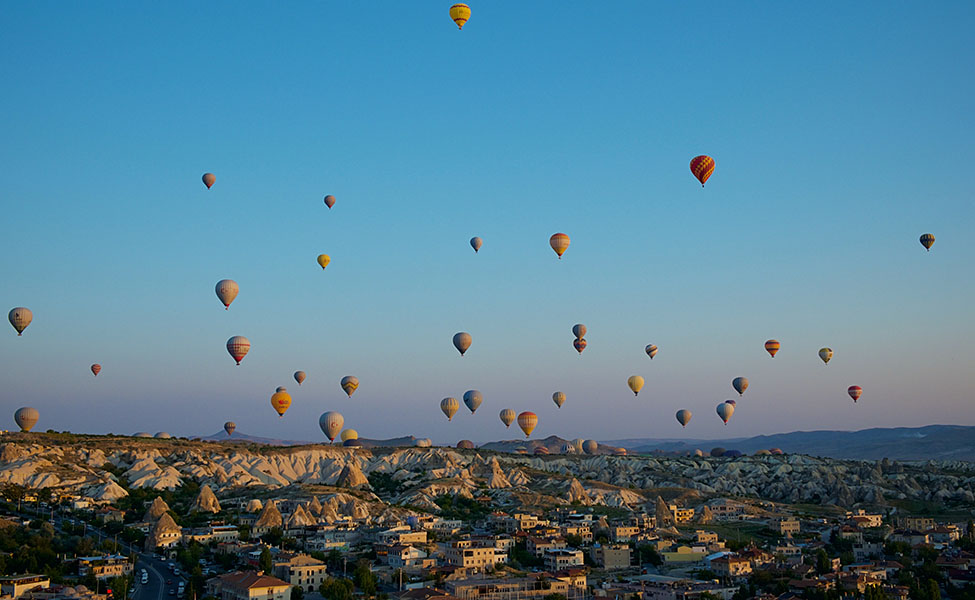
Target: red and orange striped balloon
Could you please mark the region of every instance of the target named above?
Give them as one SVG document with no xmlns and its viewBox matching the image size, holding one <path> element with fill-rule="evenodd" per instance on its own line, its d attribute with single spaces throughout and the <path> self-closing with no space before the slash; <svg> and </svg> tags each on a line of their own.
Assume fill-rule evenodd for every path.
<svg viewBox="0 0 975 600">
<path fill-rule="evenodd" d="M 771 339 L 765 342 L 765 350 L 774 358 L 776 353 L 780 350 L 780 344 L 777 340 Z"/>
<path fill-rule="evenodd" d="M 692 159 L 690 163 L 690 169 L 694 175 L 701 183 L 702 187 L 712 174 L 715 168 L 715 163 L 714 159 L 706 155 L 701 155 Z"/>
<path fill-rule="evenodd" d="M 857 385 L 853 385 L 848 388 L 848 393 L 855 403 L 861 396 L 863 391 L 861 387 Z"/>
<path fill-rule="evenodd" d="M 97 364 L 92 364 L 90 368 L 94 376 L 97 376 L 100 372 L 102 368 L 101 365 L 96 363 Z"/>
<path fill-rule="evenodd" d="M 587 346 L 587 341 L 583 338 L 578 338 L 573 341 L 573 345 L 576 350 L 580 354 L 584 351 Z"/>
</svg>

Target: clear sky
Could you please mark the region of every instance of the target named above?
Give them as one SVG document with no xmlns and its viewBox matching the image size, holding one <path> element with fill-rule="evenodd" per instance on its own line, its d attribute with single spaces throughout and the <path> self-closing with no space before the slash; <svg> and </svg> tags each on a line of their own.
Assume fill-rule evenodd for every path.
<svg viewBox="0 0 975 600">
<path fill-rule="evenodd" d="M 540 421 L 533 437 L 727 437 L 816 428 L 845 429 L 939 423 L 975 424 L 975 374 L 970 348 L 975 332 L 975 213 L 970 172 L 975 128 L 975 3 L 841 2 L 802 3 L 526 2 L 472 2 L 473 17 L 461 32 L 449 21 L 449 2 L 135 3 L 16 2 L 5 6 L 0 49 L 0 200 L 5 218 L 0 244 L 0 305 L 31 307 L 35 320 L 20 339 L 9 326 L 0 338 L 0 400 L 5 415 L 26 404 L 41 411 L 40 429 L 209 435 L 232 419 L 244 433 L 291 439 L 322 439 L 316 421 L 323 410 L 338 410 L 363 437 L 415 435 L 445 442 L 515 438 L 497 418 L 499 409 L 534 410 Z M 449 424 L 439 411 L 440 399 L 473 388 L 486 400 L 473 418 L 464 407 Z M 727 428 L 713 412 L 739 374 L 752 382 Z M 692 177 L 687 162 L 698 153 L 714 156 L 718 167 L 704 189 Z M 238 280 L 242 292 L 226 312 L 213 287 L 223 277 Z M 224 347 L 231 335 L 248 336 L 253 349 L 237 368 Z M 282 420 L 271 410 L 269 396 L 286 384 L 295 402 Z M 567 232 L 573 243 L 560 262 L 547 244 L 552 233 Z M 474 345 L 462 359 L 450 344 L 455 331 L 470 331 Z M 569 328 L 586 323 L 589 348 L 577 356 Z M 338 385 L 344 374 L 358 375 L 362 387 L 348 400 Z M 632 373 L 648 380 L 637 399 L 625 387 Z M 696 415 L 683 432 L 673 416 L 682 407 Z M 783 344 L 774 361 L 762 349 L 769 337 Z M 930 254 L 917 241 L 927 231 L 938 237 Z M 853 383 L 865 388 L 857 406 L 845 394 Z M 821 345 L 836 351 L 828 367 L 816 357 Z M 323 251 L 333 259 L 324 273 L 314 260 Z M 199 178 L 208 170 L 218 178 L 209 192 Z M 297 368 L 309 373 L 300 389 L 290 377 Z M 561 410 L 550 399 L 557 389 L 569 396 Z M 479 255 L 467 243 L 476 234 L 485 240 Z M 642 349 L 650 342 L 660 347 L 652 363 Z M 326 193 L 339 199 L 331 211 L 321 201 Z"/>
</svg>

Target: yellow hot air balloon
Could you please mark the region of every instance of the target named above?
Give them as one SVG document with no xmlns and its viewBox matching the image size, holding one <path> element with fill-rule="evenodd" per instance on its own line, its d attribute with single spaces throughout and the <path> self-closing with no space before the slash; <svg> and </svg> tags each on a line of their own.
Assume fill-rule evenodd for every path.
<svg viewBox="0 0 975 600">
<path fill-rule="evenodd" d="M 507 408 L 502 410 L 501 410 L 499 415 L 501 420 L 505 425 L 506 427 L 510 427 L 510 424 L 514 422 L 517 416 L 514 410 Z"/>
<path fill-rule="evenodd" d="M 833 355 L 833 351 L 828 347 L 824 347 L 819 350 L 819 356 L 823 362 L 827 364 L 831 359 Z"/>
<path fill-rule="evenodd" d="M 440 406 L 441 410 L 447 417 L 449 422 L 459 409 L 459 403 L 456 398 L 450 397 L 446 397 L 441 401 Z"/>
<path fill-rule="evenodd" d="M 530 435 L 537 425 L 538 419 L 536 414 L 529 411 L 525 411 L 518 415 L 517 420 L 519 426 L 525 434 L 527 439 Z"/>
<path fill-rule="evenodd" d="M 628 387 L 634 392 L 634 395 L 637 395 L 644 385 L 645 382 L 643 377 L 636 375 L 628 377 L 627 383 Z"/>
<path fill-rule="evenodd" d="M 469 19 L 471 15 L 471 10 L 468 5 L 462 3 L 458 3 L 451 6 L 449 11 L 450 17 L 457 25 L 460 31 L 463 27 Z"/>
<path fill-rule="evenodd" d="M 327 267 L 330 262 L 330 256 L 326 254 L 320 254 L 317 258 L 317 263 L 321 266 L 323 270 Z"/>
<path fill-rule="evenodd" d="M 920 236 L 919 240 L 922 245 L 929 251 L 935 242 L 935 235 L 927 233 Z"/>
<path fill-rule="evenodd" d="M 10 310 L 8 314 L 8 320 L 18 333 L 18 336 L 21 336 L 23 331 L 29 326 L 32 321 L 32 312 L 28 309 L 24 307 L 17 307 Z"/>
<path fill-rule="evenodd" d="M 343 443 L 351 439 L 358 439 L 358 432 L 354 429 L 346 429 L 341 432 L 341 440 Z"/>
<path fill-rule="evenodd" d="M 291 397 L 284 388 L 277 388 L 281 390 L 273 394 L 270 401 L 272 406 L 281 418 L 291 405 L 292 401 Z"/>
<path fill-rule="evenodd" d="M 352 376 L 346 376 L 342 378 L 340 384 L 342 389 L 346 392 L 349 397 L 356 391 L 359 386 L 359 381 L 356 377 Z"/>
<path fill-rule="evenodd" d="M 560 259 L 569 246 L 570 244 L 570 240 L 569 236 L 563 233 L 555 233 L 550 238 L 550 245 Z"/>
</svg>

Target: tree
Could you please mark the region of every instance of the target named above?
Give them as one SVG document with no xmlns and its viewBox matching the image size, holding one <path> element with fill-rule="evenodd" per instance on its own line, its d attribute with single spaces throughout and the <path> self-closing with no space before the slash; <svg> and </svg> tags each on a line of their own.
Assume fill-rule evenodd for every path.
<svg viewBox="0 0 975 600">
<path fill-rule="evenodd" d="M 291 588 L 290 600 L 302 600 L 304 596 L 304 591 L 301 585 L 296 585 Z"/>
<path fill-rule="evenodd" d="M 354 587 L 351 580 L 343 578 L 336 578 L 328 577 L 319 587 L 320 594 L 328 600 L 352 600 Z"/>
<path fill-rule="evenodd" d="M 273 569 L 273 564 L 272 557 L 270 551 L 268 547 L 264 547 L 260 553 L 259 562 L 259 566 L 262 571 L 266 574 L 270 575 Z"/>
<path fill-rule="evenodd" d="M 832 571 L 832 565 L 827 554 L 824 549 L 820 548 L 815 555 L 815 567 L 818 574 L 822 575 Z"/>
<path fill-rule="evenodd" d="M 370 597 L 376 593 L 377 587 L 377 579 L 371 569 L 370 563 L 365 560 L 359 560 L 353 574 L 353 580 L 355 585 L 365 596 Z"/>
<path fill-rule="evenodd" d="M 637 546 L 636 550 L 639 564 L 649 563 L 655 566 L 659 566 L 663 563 L 663 559 L 653 546 L 646 544 Z"/>
</svg>

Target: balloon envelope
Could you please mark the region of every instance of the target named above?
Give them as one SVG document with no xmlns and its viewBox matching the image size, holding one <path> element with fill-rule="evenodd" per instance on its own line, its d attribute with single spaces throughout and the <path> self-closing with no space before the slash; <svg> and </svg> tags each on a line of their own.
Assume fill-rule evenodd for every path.
<svg viewBox="0 0 975 600">
<path fill-rule="evenodd" d="M 499 415 L 501 420 L 505 425 L 506 427 L 510 427 L 510 424 L 514 422 L 516 418 L 516 414 L 514 410 L 508 408 L 501 410 Z"/>
<path fill-rule="evenodd" d="M 469 19 L 471 15 L 471 11 L 467 4 L 459 3 L 451 6 L 449 13 L 451 18 L 457 25 L 459 29 L 462 29 L 464 25 Z"/>
<path fill-rule="evenodd" d="M 293 376 L 296 381 L 300 386 L 306 378 L 306 375 L 304 371 L 298 371 L 294 372 Z"/>
<path fill-rule="evenodd" d="M 563 233 L 555 233 L 550 238 L 550 245 L 560 259 L 569 246 L 570 244 L 570 240 L 569 236 Z"/>
<path fill-rule="evenodd" d="M 336 201 L 335 197 L 332 195 L 326 195 L 324 198 L 324 202 L 329 209 L 331 209 L 334 205 Z"/>
<path fill-rule="evenodd" d="M 354 429 L 346 429 L 341 432 L 341 441 L 345 442 L 351 439 L 358 439 L 359 436 L 357 431 Z"/>
<path fill-rule="evenodd" d="M 823 362 L 827 364 L 831 359 L 833 355 L 833 351 L 828 347 L 824 347 L 819 350 L 819 356 Z"/>
<path fill-rule="evenodd" d="M 224 424 L 224 429 L 228 436 L 232 436 L 236 428 L 236 423 L 229 421 Z"/>
<path fill-rule="evenodd" d="M 341 379 L 340 385 L 342 389 L 346 392 L 349 397 L 356 391 L 359 386 L 359 380 L 354 376 L 346 376 Z"/>
<path fill-rule="evenodd" d="M 573 346 L 577 351 L 580 354 L 586 349 L 587 345 L 587 341 L 583 338 L 578 338 L 573 341 Z"/>
<path fill-rule="evenodd" d="M 455 397 L 446 397 L 441 401 L 440 406 L 441 410 L 447 417 L 449 422 L 459 409 L 459 404 Z"/>
<path fill-rule="evenodd" d="M 518 415 L 517 420 L 519 426 L 525 434 L 527 439 L 536 426 L 538 421 L 537 415 L 534 412 L 526 411 Z"/>
<path fill-rule="evenodd" d="M 463 401 L 473 415 L 484 399 L 481 392 L 477 390 L 468 390 L 463 396 Z"/>
<path fill-rule="evenodd" d="M 479 237 L 474 237 L 470 239 L 470 244 L 476 253 L 477 253 L 482 246 L 482 239 Z"/>
<path fill-rule="evenodd" d="M 560 408 L 564 403 L 566 399 L 566 395 L 560 391 L 554 392 L 552 398 L 556 405 Z"/>
<path fill-rule="evenodd" d="M 251 345 L 248 339 L 242 336 L 232 336 L 227 342 L 226 346 L 229 353 L 236 362 L 238 366 L 242 359 L 246 356 L 250 349 Z"/>
<path fill-rule="evenodd" d="M 646 354 L 651 358 L 652 360 L 657 353 L 658 349 L 656 345 L 651 344 L 646 346 L 645 350 Z"/>
<path fill-rule="evenodd" d="M 703 187 L 705 183 L 714 171 L 715 167 L 715 163 L 714 159 L 706 155 L 701 155 L 692 159 L 690 163 L 690 168 L 695 177 L 699 180 Z"/>
<path fill-rule="evenodd" d="M 861 396 L 863 391 L 861 387 L 857 385 L 853 385 L 848 388 L 848 393 L 855 403 Z"/>
<path fill-rule="evenodd" d="M 100 372 L 102 368 L 101 365 L 96 363 L 97 364 L 92 364 L 90 368 L 94 376 L 97 376 Z"/>
<path fill-rule="evenodd" d="M 919 239 L 920 243 L 929 251 L 933 245 L 935 241 L 935 235 L 928 233 L 924 233 Z"/>
<path fill-rule="evenodd" d="M 632 375 L 627 380 L 627 384 L 630 389 L 634 392 L 634 395 L 637 395 L 644 385 L 645 382 L 643 377 L 636 375 Z"/>
<path fill-rule="evenodd" d="M 748 379 L 744 377 L 736 377 L 732 382 L 733 388 L 740 394 L 738 395 L 743 395 L 744 391 L 748 389 L 749 383 Z"/>
<path fill-rule="evenodd" d="M 462 357 L 472 344 L 472 338 L 470 334 L 465 332 L 458 332 L 453 337 L 453 344 L 460 353 Z"/>
<path fill-rule="evenodd" d="M 274 409 L 279 415 L 279 417 L 283 417 L 283 416 L 290 406 L 292 402 L 290 395 L 283 389 L 274 393 L 271 397 L 271 404 Z"/>
<path fill-rule="evenodd" d="M 37 410 L 31 407 L 23 407 L 14 412 L 14 417 L 15 423 L 19 426 L 22 432 L 29 432 L 36 424 L 39 419 L 39 414 Z"/>
<path fill-rule="evenodd" d="M 321 429 L 330 442 L 334 440 L 341 430 L 344 424 L 344 419 L 342 415 L 335 411 L 327 411 L 320 416 L 319 423 Z"/>
<path fill-rule="evenodd" d="M 716 411 L 718 415 L 723 421 L 726 424 L 731 417 L 735 410 L 735 406 L 726 402 L 722 402 L 716 407 Z"/>
<path fill-rule="evenodd" d="M 218 298 L 225 306 L 225 310 L 229 310 L 229 306 L 237 296 L 239 292 L 239 286 L 235 281 L 228 279 L 225 279 L 218 281 L 215 287 L 215 291 Z"/>
<path fill-rule="evenodd" d="M 776 354 L 780 348 L 780 344 L 777 340 L 771 339 L 765 342 L 765 350 L 774 358 Z"/>
<path fill-rule="evenodd" d="M 455 445 L 459 449 L 474 449 L 475 447 L 474 443 L 469 440 L 461 440 Z"/>
<path fill-rule="evenodd" d="M 580 339 L 585 337 L 587 331 L 587 327 L 583 324 L 575 324 L 572 328 L 572 332 L 575 337 Z"/>
<path fill-rule="evenodd" d="M 582 450 L 587 454 L 591 455 L 596 453 L 598 449 L 598 443 L 593 440 L 585 440 L 582 444 Z"/>
<path fill-rule="evenodd" d="M 327 267 L 330 262 L 330 256 L 326 254 L 320 254 L 317 258 L 317 263 L 321 266 L 323 270 Z"/>
<path fill-rule="evenodd" d="M 24 307 L 15 307 L 8 312 L 8 320 L 18 333 L 19 337 L 22 333 L 32 321 L 32 312 L 28 309 Z"/>
<path fill-rule="evenodd" d="M 202 181 L 209 190 L 215 182 L 215 175 L 209 172 L 202 175 Z"/>
<path fill-rule="evenodd" d="M 692 415 L 691 411 L 686 409 L 682 409 L 676 412 L 676 418 L 682 426 L 686 427 L 687 423 L 691 420 Z"/>
</svg>

